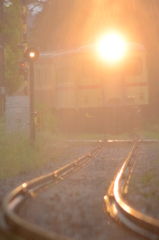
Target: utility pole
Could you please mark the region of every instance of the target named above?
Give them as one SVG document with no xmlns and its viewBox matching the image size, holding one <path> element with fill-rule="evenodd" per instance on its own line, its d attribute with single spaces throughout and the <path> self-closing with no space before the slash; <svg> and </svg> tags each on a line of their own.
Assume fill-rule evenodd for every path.
<svg viewBox="0 0 159 240">
<path fill-rule="evenodd" d="M 34 116 L 34 62 L 30 61 L 30 139 L 31 145 L 34 144 L 35 140 L 35 131 Z"/>
<path fill-rule="evenodd" d="M 29 63 L 30 65 L 30 79 L 29 83 L 30 87 L 30 143 L 32 147 L 34 145 L 36 132 L 35 131 L 34 114 L 35 114 L 34 109 L 34 62 L 38 60 L 39 56 L 39 52 L 37 48 L 33 47 L 29 47 L 24 54 L 24 56 Z"/>
</svg>

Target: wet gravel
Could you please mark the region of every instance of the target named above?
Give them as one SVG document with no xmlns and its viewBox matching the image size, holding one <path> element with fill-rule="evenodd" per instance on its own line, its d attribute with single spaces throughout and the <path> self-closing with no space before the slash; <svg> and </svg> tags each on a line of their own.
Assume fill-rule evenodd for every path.
<svg viewBox="0 0 159 240">
<path fill-rule="evenodd" d="M 137 210 L 142 212 L 143 213 L 152 217 L 155 218 L 159 219 L 159 201 L 158 203 L 159 195 L 159 190 L 158 186 L 159 182 L 159 143 L 143 143 L 140 147 L 139 155 L 134 167 L 132 175 L 130 179 L 129 187 L 128 188 L 128 192 L 125 198 L 129 204 Z"/>
<path fill-rule="evenodd" d="M 83 168 L 75 172 L 66 179 L 53 186 L 40 194 L 37 197 L 27 201 L 19 213 L 19 216 L 34 224 L 38 225 L 43 228 L 56 232 L 58 234 L 75 239 L 84 240 L 106 240 L 123 239 L 138 240 L 143 238 L 137 235 L 115 222 L 109 215 L 103 212 L 103 196 L 106 194 L 111 182 L 125 159 L 132 146 L 130 143 L 124 144 L 110 144 L 96 157 Z"/>
</svg>

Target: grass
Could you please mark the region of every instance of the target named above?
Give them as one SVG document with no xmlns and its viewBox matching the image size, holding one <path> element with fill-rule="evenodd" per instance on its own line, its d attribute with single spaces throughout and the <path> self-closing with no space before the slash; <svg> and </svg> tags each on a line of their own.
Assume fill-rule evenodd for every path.
<svg viewBox="0 0 159 240">
<path fill-rule="evenodd" d="M 156 179 L 156 175 L 151 173 L 152 172 L 146 172 L 143 176 L 139 178 L 139 180 L 142 184 L 147 185 L 154 181 Z"/>
<path fill-rule="evenodd" d="M 115 135 L 109 134 L 107 136 L 108 139 L 115 140 L 127 140 L 129 138 L 129 134 L 127 133 L 122 133 L 124 134 L 119 134 Z"/>
<path fill-rule="evenodd" d="M 43 120 L 45 123 L 45 132 L 41 133 L 38 129 L 37 125 L 37 130 L 36 139 L 34 147 L 31 147 L 30 143 L 29 134 L 21 133 L 7 134 L 6 131 L 5 118 L 0 118 L 0 175 L 0 179 L 4 179 L 9 178 L 28 171 L 33 170 L 44 165 L 48 162 L 58 158 L 60 151 L 56 144 L 56 140 L 53 134 L 49 134 L 48 132 L 55 133 L 58 128 L 58 123 L 56 118 L 52 114 L 50 110 L 44 104 L 36 102 L 36 107 L 37 111 L 44 113 Z"/>
<path fill-rule="evenodd" d="M 108 133 L 106 137 L 106 134 L 91 133 L 87 133 L 69 134 L 61 135 L 59 134 L 58 138 L 60 139 L 67 140 L 71 139 L 72 140 L 102 140 L 106 138 L 107 136 L 107 139 L 118 140 L 126 140 L 130 138 L 131 134 L 127 132 L 119 134 L 112 134 Z M 141 129 L 135 131 L 139 138 L 150 139 L 159 139 L 159 124 L 157 125 L 150 124 L 145 127 Z"/>
<path fill-rule="evenodd" d="M 81 140 L 79 141 L 88 140 L 102 140 L 106 138 L 105 134 L 86 133 L 66 134 L 63 133 L 58 130 L 58 124 L 55 118 L 52 120 L 52 116 L 44 108 L 47 117 L 45 122 L 47 122 L 47 129 L 41 132 L 37 130 L 36 137 L 35 146 L 31 148 L 30 143 L 29 136 L 20 134 L 6 134 L 5 119 L 0 119 L 0 173 L 0 179 L 9 178 L 28 171 L 33 170 L 42 166 L 46 164 L 51 161 L 56 161 L 63 154 L 65 154 L 65 150 L 63 147 L 64 143 L 60 142 L 67 140 Z M 149 125 L 143 130 L 138 131 L 139 136 L 144 138 L 155 139 L 153 138 L 159 139 L 159 124 L 157 125 Z M 109 139 L 118 139 L 116 140 L 125 139 L 129 139 L 129 133 L 125 133 L 123 134 L 114 135 L 108 134 L 107 137 Z M 43 111 L 43 105 L 38 105 L 39 109 Z M 54 126 L 51 125 L 54 119 Z"/>
<path fill-rule="evenodd" d="M 144 127 L 141 129 L 137 131 L 138 135 L 141 137 L 149 139 L 159 139 L 159 123 L 146 123 Z"/>
<path fill-rule="evenodd" d="M 141 138 L 152 139 L 157 139 L 158 141 L 159 137 L 159 132 L 155 132 L 150 130 L 141 130 L 137 132 L 138 134 Z"/>
<path fill-rule="evenodd" d="M 60 149 L 56 141 L 55 135 L 47 133 L 40 133 L 40 132 L 36 134 L 36 139 L 34 147 L 31 146 L 29 136 L 24 134 L 7 134 L 6 131 L 5 120 L 0 118 L 0 175 L 0 179 L 4 179 L 9 178 L 28 171 L 33 170 L 40 167 L 44 165 L 50 161 L 56 160 L 65 151 Z"/>
<path fill-rule="evenodd" d="M 64 134 L 60 132 L 55 133 L 45 132 L 39 132 L 37 131 L 36 135 L 36 139 L 34 147 L 31 147 L 30 144 L 29 136 L 20 134 L 6 134 L 5 127 L 5 121 L 1 119 L 0 122 L 0 167 L 1 165 L 0 172 L 0 179 L 5 179 L 33 170 L 42 166 L 52 161 L 58 161 L 59 157 L 65 154 L 65 140 L 81 140 L 79 141 L 87 140 L 98 140 L 105 139 L 105 134 L 82 133 L 74 134 Z M 126 135 L 111 136 L 111 135 L 107 138 L 116 139 L 123 139 L 123 136 L 126 138 L 128 137 Z"/>
<path fill-rule="evenodd" d="M 129 134 L 128 133 L 118 134 L 112 135 L 114 134 L 109 134 L 105 135 L 107 134 L 97 133 L 83 133 L 67 134 L 63 134 L 59 133 L 57 137 L 58 140 L 77 140 L 81 141 L 86 140 L 103 140 L 107 138 L 108 139 L 115 140 L 113 139 L 118 140 L 125 140 L 129 138 Z"/>
<path fill-rule="evenodd" d="M 65 134 L 59 133 L 58 136 L 55 137 L 59 140 L 78 140 L 76 141 L 80 140 L 78 141 L 89 140 L 99 140 L 103 139 L 101 140 L 105 139 L 105 134 L 93 133 L 79 133 Z"/>
<path fill-rule="evenodd" d="M 30 141 L 28 136 L 20 134 L 6 134 L 5 129 L 5 122 L 1 120 L 0 123 L 0 167 L 1 165 L 0 172 L 0 179 L 5 179 L 33 170 L 42 166 L 52 161 L 58 161 L 59 157 L 65 154 L 65 146 L 64 148 L 65 143 L 60 142 L 66 140 L 97 140 L 106 139 L 104 134 L 91 134 L 86 133 L 72 134 L 63 134 L 59 132 L 57 133 L 41 132 L 37 132 L 36 139 L 34 147 L 30 147 Z M 111 139 L 123 139 L 123 138 L 127 139 L 127 134 L 115 136 L 109 135 L 108 138 Z"/>
<path fill-rule="evenodd" d="M 63 141 L 62 144 L 61 140 L 77 140 L 100 139 L 104 139 L 104 135 L 100 134 L 69 134 L 65 135 L 59 132 L 58 133 L 42 132 L 37 131 L 36 135 L 36 139 L 34 147 L 31 146 L 29 136 L 20 134 L 6 134 L 6 130 L 5 123 L 4 119 L 0 119 L 0 167 L 1 165 L 0 172 L 0 179 L 5 179 L 13 177 L 22 173 L 28 172 L 31 170 L 37 169 L 46 164 L 53 161 L 57 161 L 61 156 L 65 154 L 67 144 Z"/>
<path fill-rule="evenodd" d="M 0 144 L 0 166 L 1 164 L 0 173 L 0 178 L 4 179 L 5 178 L 12 177 L 18 174 L 29 171 L 30 170 L 40 166 L 44 164 L 45 163 L 45 159 L 43 159 L 44 154 L 42 149 L 41 146 L 41 142 L 37 141 L 34 148 L 30 146 L 30 142 L 28 138 L 24 136 L 20 135 L 12 134 L 14 135 L 9 135 L 3 134 L 5 135 L 1 135 Z"/>
</svg>

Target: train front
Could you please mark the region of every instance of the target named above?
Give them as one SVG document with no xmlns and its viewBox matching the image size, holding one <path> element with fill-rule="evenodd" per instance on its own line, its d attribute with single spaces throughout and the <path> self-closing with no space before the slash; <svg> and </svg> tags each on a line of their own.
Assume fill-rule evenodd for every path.
<svg viewBox="0 0 159 240">
<path fill-rule="evenodd" d="M 146 63 L 146 55 L 144 46 L 138 43 L 129 43 L 125 42 L 118 36 L 111 34 L 101 40 L 99 44 L 81 48 L 80 51 L 80 55 L 78 58 L 78 66 L 81 70 L 78 75 L 78 106 L 81 111 L 81 115 L 85 116 L 86 128 L 99 129 L 114 132 L 119 132 L 127 130 L 127 129 L 137 127 L 140 112 L 140 116 L 142 107 L 148 104 L 148 83 Z"/>
</svg>

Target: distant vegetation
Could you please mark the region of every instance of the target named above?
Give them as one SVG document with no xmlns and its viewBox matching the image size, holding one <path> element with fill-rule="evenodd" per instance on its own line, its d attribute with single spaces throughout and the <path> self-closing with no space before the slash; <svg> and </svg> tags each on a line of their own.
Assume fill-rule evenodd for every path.
<svg viewBox="0 0 159 240">
<path fill-rule="evenodd" d="M 121 1 L 99 0 L 100 1 L 90 0 L 85 1 L 81 0 L 51 0 L 47 0 L 44 4 L 43 11 L 38 14 L 34 22 L 34 27 L 32 30 L 32 42 L 43 50 L 52 49 L 71 47 L 83 44 L 96 42 L 101 34 L 103 34 L 107 31 L 113 29 L 123 33 L 128 40 L 129 41 L 141 41 L 145 46 L 157 44 L 158 31 L 157 20 L 157 17 L 155 22 L 157 7 L 153 3 L 156 1 L 143 0 L 129 1 L 125 0 Z"/>
<path fill-rule="evenodd" d="M 21 43 L 22 27 L 21 29 L 22 24 L 21 19 L 21 15 L 20 0 L 12 0 L 12 5 L 9 7 L 4 9 L 4 18 L 3 23 L 1 20 L 0 23 L 0 34 L 1 38 L 3 33 L 5 51 L 5 79 L 6 93 L 10 95 L 18 89 L 21 83 L 21 77 L 18 72 L 18 64 L 17 60 L 21 59 L 22 57 L 22 51 L 15 45 Z M 0 68 L 3 68 L 2 67 L 2 53 L 0 53 Z M 2 74 L 0 74 L 0 83 L 1 85 L 2 78 Z M 1 73 L 1 69 L 0 70 Z"/>
<path fill-rule="evenodd" d="M 97 140 L 104 139 L 104 135 L 94 134 L 79 134 L 63 135 L 61 131 L 52 132 L 53 126 L 47 124 L 47 130 L 38 130 L 37 128 L 36 134 L 35 145 L 33 146 L 30 145 L 30 139 L 28 134 L 18 133 L 6 134 L 6 128 L 4 119 L 0 118 L 0 167 L 1 165 L 0 172 L 0 179 L 5 179 L 29 172 L 29 171 L 40 168 L 48 163 L 53 162 L 59 161 L 60 158 L 65 155 L 66 157 L 67 151 L 66 153 L 67 145 L 65 140 Z M 54 131 L 57 127 L 55 123 L 54 127 Z M 47 119 L 47 117 L 44 118 Z"/>
<path fill-rule="evenodd" d="M 36 101 L 35 103 L 35 107 L 37 114 L 37 118 L 35 120 L 36 127 L 37 131 L 43 131 L 53 133 L 57 133 L 59 129 L 59 122 L 58 118 L 54 115 L 53 114 L 51 109 L 41 102 L 40 101 Z"/>
</svg>

